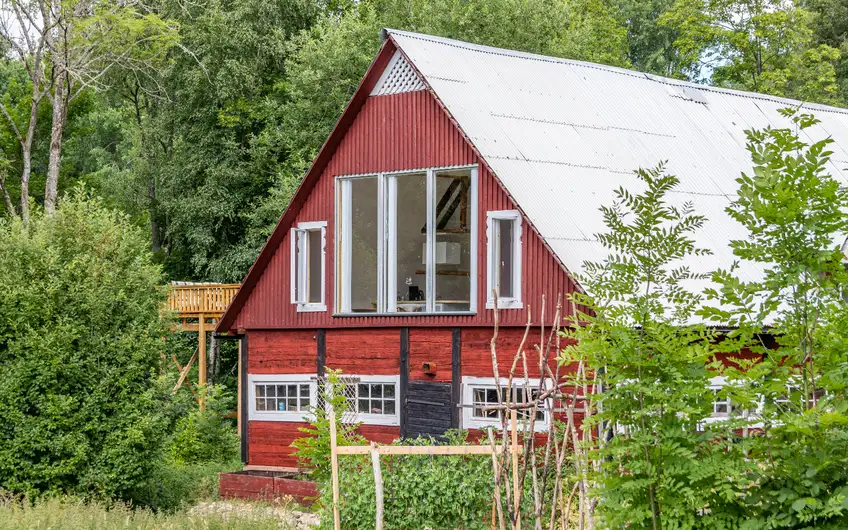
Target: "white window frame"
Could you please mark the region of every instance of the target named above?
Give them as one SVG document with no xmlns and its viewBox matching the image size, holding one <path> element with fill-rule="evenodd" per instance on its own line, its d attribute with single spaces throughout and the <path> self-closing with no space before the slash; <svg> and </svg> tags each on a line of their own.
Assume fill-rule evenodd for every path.
<svg viewBox="0 0 848 530">
<path fill-rule="evenodd" d="M 487 419 L 474 417 L 473 410 L 473 394 L 475 389 L 489 389 L 496 388 L 494 377 L 485 377 L 463 376 L 462 381 L 461 403 L 463 404 L 462 411 L 462 429 L 493 429 L 500 430 L 501 422 L 497 418 Z M 545 407 L 542 411 L 545 418 L 541 421 L 537 420 L 534 424 L 534 432 L 543 433 L 548 431 L 551 420 L 551 412 L 545 399 Z M 516 377 L 513 381 L 513 388 L 523 388 L 526 379 Z M 530 378 L 529 385 L 531 390 L 538 389 L 540 378 Z M 501 388 L 505 388 L 508 383 L 508 378 L 502 377 L 500 381 Z M 529 420 L 518 419 L 519 426 L 523 427 Z M 552 381 L 547 379 L 545 388 L 552 388 Z M 507 421 L 508 430 L 511 422 Z"/>
<path fill-rule="evenodd" d="M 290 283 L 291 289 L 291 303 L 297 305 L 297 312 L 322 312 L 327 310 L 326 301 L 326 241 L 327 221 L 315 221 L 298 223 L 297 227 L 292 228 L 290 233 L 291 245 L 290 253 L 291 265 Z M 321 235 L 321 303 L 310 303 L 306 300 L 298 297 L 305 296 L 307 289 L 307 274 L 305 274 L 308 264 L 308 237 L 306 233 L 320 230 Z"/>
<path fill-rule="evenodd" d="M 267 384 L 277 385 L 294 384 L 300 385 L 305 383 L 309 384 L 310 392 L 310 401 L 311 407 L 316 407 L 318 397 L 316 376 L 307 374 L 248 374 L 248 421 L 311 422 L 315 415 L 309 411 L 256 411 L 256 385 Z"/>
<path fill-rule="evenodd" d="M 395 414 L 391 415 L 387 414 L 383 414 L 361 413 L 357 412 L 358 402 L 354 402 L 354 411 L 345 411 L 345 417 L 353 415 L 354 420 L 352 421 L 368 425 L 395 426 L 400 426 L 401 414 L 402 406 L 400 392 L 400 376 L 376 375 L 366 375 L 344 374 L 342 378 L 346 385 L 369 384 L 392 384 L 395 388 Z"/>
<path fill-rule="evenodd" d="M 522 284 L 522 253 L 523 219 L 521 213 L 517 210 L 487 211 L 487 226 L 486 230 L 487 238 L 486 246 L 487 248 L 486 309 L 495 309 L 495 303 L 493 292 L 498 272 L 498 263 L 495 257 L 497 250 L 495 240 L 497 236 L 495 220 L 502 221 L 510 221 L 514 222 L 513 261 L 513 276 L 512 281 L 514 297 L 498 297 L 498 309 L 523 309 L 521 282 Z"/>
<path fill-rule="evenodd" d="M 478 277 L 478 164 L 411 169 L 395 171 L 336 176 L 336 235 L 335 239 L 336 261 L 336 271 L 334 285 L 337 315 L 362 317 L 391 316 L 473 315 L 477 313 Z M 435 312 L 435 243 L 436 173 L 452 170 L 468 170 L 470 179 L 470 239 L 471 243 L 469 272 L 470 290 L 469 311 Z M 397 262 L 386 258 L 395 252 L 395 242 L 390 235 L 397 229 L 391 226 L 390 219 L 395 218 L 397 211 L 394 176 L 426 173 L 427 198 L 427 256 L 425 289 L 427 302 L 424 312 L 412 313 L 395 313 L 397 301 L 387 295 L 391 287 L 397 288 Z M 351 269 L 351 234 L 343 228 L 350 226 L 352 221 L 352 194 L 350 182 L 360 178 L 377 178 L 378 200 L 377 225 L 384 228 L 378 238 L 377 303 L 377 312 L 353 313 L 350 306 L 351 294 L 351 283 L 345 276 Z"/>
</svg>

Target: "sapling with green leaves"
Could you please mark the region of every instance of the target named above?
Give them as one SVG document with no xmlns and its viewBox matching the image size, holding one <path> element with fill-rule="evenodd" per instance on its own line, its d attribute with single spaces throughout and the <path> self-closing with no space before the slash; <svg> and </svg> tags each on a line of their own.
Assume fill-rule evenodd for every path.
<svg viewBox="0 0 848 530">
<path fill-rule="evenodd" d="M 598 500 L 596 514 L 601 525 L 607 528 L 733 528 L 738 519 L 732 504 L 741 489 L 739 466 L 733 461 L 726 437 L 705 427 L 705 420 L 711 415 L 713 395 L 708 382 L 714 374 L 713 348 L 714 332 L 694 321 L 702 296 L 687 289 L 689 283 L 705 278 L 681 264 L 685 259 L 709 254 L 695 244 L 693 236 L 706 220 L 695 212 L 692 203 L 674 204 L 668 199 L 680 182 L 661 165 L 636 171 L 641 191 L 617 189 L 613 205 L 601 208 L 608 231 L 597 236 L 609 255 L 601 262 L 586 262 L 580 280 L 587 293 L 574 296 L 574 308 L 587 308 L 576 314 L 567 333 L 569 341 L 560 358 L 561 363 L 584 363 L 596 391 L 589 396 L 594 413 L 582 427 L 601 431 L 602 444 L 595 448 L 593 458 L 600 463 L 594 478 Z"/>
<path fill-rule="evenodd" d="M 731 353 L 746 348 L 758 357 L 734 363 L 725 370 L 732 398 L 742 409 L 754 411 L 749 419 L 750 431 L 758 434 L 748 442 L 751 463 L 749 478 L 757 484 L 742 500 L 748 513 L 744 528 L 848 527 L 848 421 L 845 393 L 847 370 L 844 332 L 848 314 L 844 297 L 847 277 L 840 243 L 848 231 L 848 193 L 841 182 L 831 176 L 831 138 L 809 143 L 805 139 L 819 120 L 794 108 L 780 111 L 792 127 L 746 131 L 754 171 L 741 175 L 737 197 L 726 211 L 747 230 L 747 237 L 730 243 L 740 261 L 728 270 L 717 271 L 713 278 L 718 287 L 707 291 L 707 297 L 715 303 L 701 311 L 704 316 L 732 327 L 722 348 Z M 763 277 L 756 281 L 744 281 L 738 271 L 743 264 L 761 269 Z"/>
</svg>

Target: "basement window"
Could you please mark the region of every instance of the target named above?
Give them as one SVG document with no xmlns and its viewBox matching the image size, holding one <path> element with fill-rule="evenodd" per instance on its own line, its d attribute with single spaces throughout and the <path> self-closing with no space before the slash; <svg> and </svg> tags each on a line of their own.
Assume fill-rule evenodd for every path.
<svg viewBox="0 0 848 530">
<path fill-rule="evenodd" d="M 487 309 L 494 309 L 495 305 L 494 293 L 497 292 L 497 303 L 498 309 L 518 309 L 523 308 L 521 293 L 522 265 L 521 258 L 522 217 L 518 210 L 504 210 L 502 211 L 488 211 L 487 216 Z"/>
<path fill-rule="evenodd" d="M 494 378 L 463 377 L 462 404 L 471 406 L 464 406 L 462 410 L 463 429 L 472 429 L 501 428 L 504 411 L 494 410 L 487 410 L 486 407 L 497 406 L 503 404 L 498 393 Z M 534 428 L 536 432 L 544 432 L 548 430 L 549 416 L 547 407 L 543 404 L 536 410 Z M 514 380 L 510 403 L 528 402 L 527 395 L 523 386 L 525 381 L 521 378 L 520 382 Z M 517 420 L 522 423 L 529 422 L 533 413 L 531 409 L 517 410 Z M 529 383 L 531 399 L 538 397 L 539 379 L 531 379 Z M 501 391 L 503 391 L 508 382 L 506 378 L 501 378 Z M 509 414 L 505 422 L 510 423 Z"/>
<path fill-rule="evenodd" d="M 360 422 L 364 424 L 395 426 L 400 425 L 399 385 L 400 381 L 398 376 L 356 375 L 344 375 L 343 379 L 345 387 L 344 391 L 347 401 L 344 421 L 353 422 Z"/>
<path fill-rule="evenodd" d="M 297 310 L 301 312 L 320 311 L 326 311 L 325 294 L 325 281 L 326 221 L 299 223 L 297 227 L 291 230 L 291 293 L 292 303 L 297 305 Z"/>
<path fill-rule="evenodd" d="M 317 385 L 315 380 L 309 375 L 290 375 L 250 374 L 249 379 L 249 407 L 248 411 L 250 420 L 273 421 L 309 421 L 312 410 L 316 402 Z"/>
</svg>

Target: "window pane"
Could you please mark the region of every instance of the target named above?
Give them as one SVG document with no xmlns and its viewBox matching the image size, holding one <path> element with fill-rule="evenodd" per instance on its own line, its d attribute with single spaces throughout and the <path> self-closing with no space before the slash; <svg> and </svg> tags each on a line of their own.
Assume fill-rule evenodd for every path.
<svg viewBox="0 0 848 530">
<path fill-rule="evenodd" d="M 301 410 L 306 410 L 310 408 L 311 407 L 311 403 L 310 399 L 312 399 L 308 396 L 306 397 L 301 397 L 300 400 L 300 404 Z"/>
<path fill-rule="evenodd" d="M 395 385 L 393 384 L 387 384 L 389 385 L 384 385 L 384 397 L 389 398 L 394 398 L 395 396 Z"/>
<path fill-rule="evenodd" d="M 436 218 L 436 244 L 435 311 L 468 311 L 471 307 L 470 301 L 471 285 L 470 271 L 471 265 L 471 229 L 470 170 L 436 172 L 435 184 Z"/>
<path fill-rule="evenodd" d="M 511 298 L 514 296 L 512 283 L 513 277 L 513 255 L 514 221 L 510 220 L 497 220 L 497 252 L 498 256 L 497 271 L 497 283 L 496 287 L 501 298 Z"/>
<path fill-rule="evenodd" d="M 394 224 L 396 255 L 388 260 L 394 259 L 396 267 L 396 285 L 389 285 L 388 296 L 394 296 L 397 303 L 397 312 L 421 312 L 426 310 L 426 236 L 427 214 L 426 173 L 391 176 L 396 185 L 396 217 L 391 220 Z"/>
<path fill-rule="evenodd" d="M 367 399 L 359 399 L 359 405 L 358 412 L 363 413 L 368 413 L 369 411 L 369 400 Z"/>
<path fill-rule="evenodd" d="M 257 398 L 256 401 L 256 410 L 259 411 L 264 411 L 265 409 L 265 399 L 263 398 Z"/>
<path fill-rule="evenodd" d="M 383 413 L 388 415 L 392 415 L 395 414 L 395 401 L 393 400 L 385 400 L 384 403 L 384 408 Z"/>
<path fill-rule="evenodd" d="M 361 398 L 367 398 L 369 395 L 369 385 L 367 384 L 359 384 L 358 387 L 358 396 Z"/>
<path fill-rule="evenodd" d="M 287 390 L 287 396 L 292 397 L 297 396 L 297 385 L 288 385 Z"/>
<path fill-rule="evenodd" d="M 272 385 L 268 385 L 266 388 L 266 396 L 271 397 L 277 396 L 275 391 L 276 387 Z"/>
<path fill-rule="evenodd" d="M 351 296 L 350 307 L 353 312 L 375 312 L 377 308 L 378 226 L 378 214 L 377 179 L 369 177 L 350 180 L 351 192 L 351 221 L 350 234 L 351 256 L 351 272 L 341 280 L 349 283 Z"/>
<path fill-rule="evenodd" d="M 264 397 L 265 393 L 265 386 L 263 385 L 256 385 L 256 396 L 259 397 Z"/>
<path fill-rule="evenodd" d="M 322 231 L 319 229 L 307 231 L 308 237 L 308 249 L 307 284 L 308 294 L 307 303 L 322 303 L 322 298 L 321 293 L 323 280 L 322 273 Z"/>
<path fill-rule="evenodd" d="M 371 387 L 371 397 L 374 398 L 378 398 L 382 397 L 382 385 L 380 384 L 372 384 Z"/>
<path fill-rule="evenodd" d="M 287 401 L 287 405 L 288 409 L 286 410 L 294 411 L 298 410 L 298 402 L 297 397 L 289 397 Z"/>
<path fill-rule="evenodd" d="M 307 397 L 307 399 L 310 395 L 310 389 L 308 385 L 304 384 L 300 385 L 300 396 L 303 397 Z"/>
<path fill-rule="evenodd" d="M 284 385 L 278 385 L 277 388 L 277 396 L 282 397 L 286 396 L 286 386 Z"/>
</svg>

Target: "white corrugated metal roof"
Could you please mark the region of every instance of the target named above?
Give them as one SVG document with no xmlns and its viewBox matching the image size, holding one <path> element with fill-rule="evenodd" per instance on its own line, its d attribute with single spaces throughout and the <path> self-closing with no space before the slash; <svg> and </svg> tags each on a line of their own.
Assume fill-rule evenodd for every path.
<svg viewBox="0 0 848 530">
<path fill-rule="evenodd" d="M 693 271 L 706 272 L 730 266 L 734 259 L 728 241 L 746 237 L 746 231 L 723 211 L 736 193 L 739 174 L 751 168 L 744 130 L 754 128 L 790 126 L 790 122 L 776 111 L 781 108 L 800 105 L 799 101 L 699 85 L 618 68 L 489 47 L 420 34 L 389 30 L 393 39 L 429 84 L 528 218 L 568 270 L 579 273 L 585 260 L 599 261 L 607 254 L 593 236 L 606 230 L 598 207 L 612 203 L 614 189 L 623 186 L 633 189 L 638 183 L 632 172 L 639 167 L 650 168 L 667 159 L 667 170 L 681 179 L 676 197 L 680 202 L 689 201 L 709 220 L 695 236 L 698 246 L 712 250 L 713 256 L 701 257 L 689 264 Z M 803 105 L 823 122 L 805 132 L 812 142 L 830 136 L 836 141 L 831 169 L 834 176 L 848 183 L 848 111 L 814 104 Z M 762 273 L 753 264 L 742 264 L 741 275 L 747 279 L 758 279 Z"/>
</svg>

